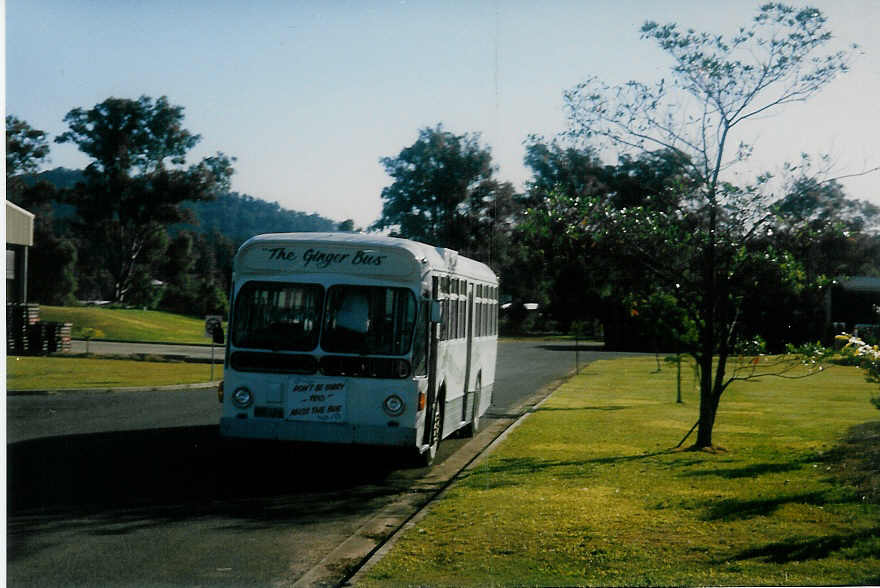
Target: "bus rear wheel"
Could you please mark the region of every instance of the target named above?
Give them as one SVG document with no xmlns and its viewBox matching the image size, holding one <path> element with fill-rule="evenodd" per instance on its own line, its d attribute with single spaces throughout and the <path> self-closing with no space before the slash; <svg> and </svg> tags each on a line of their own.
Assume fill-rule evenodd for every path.
<svg viewBox="0 0 880 588">
<path fill-rule="evenodd" d="M 482 390 L 481 389 L 481 376 L 478 375 L 475 383 L 475 387 L 473 399 L 472 417 L 470 422 L 462 428 L 462 434 L 466 437 L 473 437 L 478 433 L 480 424 L 480 414 L 479 414 Z"/>
</svg>

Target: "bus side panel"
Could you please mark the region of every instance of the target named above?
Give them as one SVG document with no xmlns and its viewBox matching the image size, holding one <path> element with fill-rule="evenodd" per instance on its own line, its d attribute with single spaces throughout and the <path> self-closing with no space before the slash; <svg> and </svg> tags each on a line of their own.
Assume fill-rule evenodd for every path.
<svg viewBox="0 0 880 588">
<path fill-rule="evenodd" d="M 474 340 L 473 357 L 473 363 L 468 390 L 469 390 L 467 413 L 469 419 L 474 413 L 473 403 L 477 400 L 476 393 L 478 378 L 480 383 L 480 395 L 476 413 L 479 417 L 483 416 L 491 404 L 494 387 L 497 351 L 497 337 L 482 337 Z"/>
<path fill-rule="evenodd" d="M 462 339 L 438 341 L 438 359 L 437 374 L 438 390 L 445 389 L 445 398 L 443 418 L 443 437 L 446 437 L 460 428 L 460 416 L 462 412 L 462 403 L 464 398 L 466 351 L 466 341 Z"/>
<path fill-rule="evenodd" d="M 466 348 L 466 340 L 457 340 L 441 342 L 438 381 L 446 384 L 446 397 L 444 418 L 443 437 L 448 436 L 469 422 L 473 411 L 477 378 L 480 377 L 481 389 L 478 411 L 479 417 L 486 413 L 491 403 L 495 377 L 497 350 L 497 337 L 492 337 L 474 338 L 472 354 L 470 376 L 467 388 L 467 406 L 463 412 L 462 405 L 465 401 L 464 385 Z M 461 421 L 461 414 L 467 414 L 467 420 Z"/>
<path fill-rule="evenodd" d="M 480 378 L 481 390 L 477 414 L 481 417 L 485 414 L 491 404 L 493 396 L 496 371 L 497 349 L 497 336 L 483 337 L 475 342 L 475 356 L 479 358 L 477 366 L 477 374 Z M 472 389 L 476 389 L 476 378 L 472 384 Z"/>
</svg>

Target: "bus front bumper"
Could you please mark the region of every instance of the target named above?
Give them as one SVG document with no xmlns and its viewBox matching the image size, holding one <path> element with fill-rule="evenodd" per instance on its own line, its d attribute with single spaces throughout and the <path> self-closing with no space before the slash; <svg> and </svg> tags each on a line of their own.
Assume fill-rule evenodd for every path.
<svg viewBox="0 0 880 588">
<path fill-rule="evenodd" d="M 244 419 L 223 417 L 220 422 L 220 434 L 225 437 L 260 439 L 272 439 L 288 441 L 301 441 L 342 444 L 356 444 L 401 447 L 417 447 L 417 431 L 413 428 L 391 425 L 380 426 L 370 425 L 359 425 L 347 423 L 322 423 L 298 421 L 284 421 L 265 419 Z"/>
</svg>

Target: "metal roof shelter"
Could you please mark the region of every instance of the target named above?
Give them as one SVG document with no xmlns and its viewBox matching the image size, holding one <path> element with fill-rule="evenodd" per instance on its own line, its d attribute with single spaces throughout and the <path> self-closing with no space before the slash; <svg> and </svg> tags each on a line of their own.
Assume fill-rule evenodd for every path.
<svg viewBox="0 0 880 588">
<path fill-rule="evenodd" d="M 825 304 L 826 326 L 833 328 L 835 335 L 842 331 L 851 333 L 860 326 L 877 325 L 880 320 L 880 278 L 864 276 L 854 276 L 837 280 L 826 292 Z"/>
<path fill-rule="evenodd" d="M 852 291 L 865 292 L 880 293 L 880 278 L 861 276 L 857 276 L 847 279 L 841 280 L 841 285 L 844 290 Z"/>
<path fill-rule="evenodd" d="M 27 297 L 28 248 L 33 246 L 34 220 L 35 215 L 7 200 L 5 212 L 6 220 L 6 296 L 7 302 L 26 303 Z"/>
</svg>

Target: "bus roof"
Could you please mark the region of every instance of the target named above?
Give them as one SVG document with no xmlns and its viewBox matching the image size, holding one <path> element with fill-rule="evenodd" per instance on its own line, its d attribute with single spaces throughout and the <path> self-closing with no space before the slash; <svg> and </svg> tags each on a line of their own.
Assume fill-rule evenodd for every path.
<svg viewBox="0 0 880 588">
<path fill-rule="evenodd" d="M 409 259 L 408 266 L 414 270 L 420 263 L 435 271 L 451 273 L 497 285 L 497 277 L 487 265 L 460 255 L 454 250 L 437 247 L 410 240 L 373 234 L 326 232 L 300 232 L 296 233 L 272 233 L 255 236 L 245 242 L 239 249 L 235 262 L 235 271 L 254 271 L 245 260 L 249 252 L 259 250 L 278 257 L 283 256 L 294 264 L 281 266 L 273 263 L 270 270 L 283 271 L 286 266 L 291 271 L 308 271 L 309 259 L 313 261 L 311 268 L 328 271 L 327 267 L 335 260 L 344 261 L 348 268 L 343 273 L 350 271 L 350 264 L 356 254 L 351 252 L 378 250 L 383 252 L 402 253 Z M 317 262 L 315 256 L 318 247 L 332 248 L 328 251 L 320 250 L 325 255 Z M 311 251 L 311 258 L 303 259 Z M 370 269 L 369 263 L 362 269 Z M 284 247 L 292 248 L 289 252 Z"/>
</svg>

